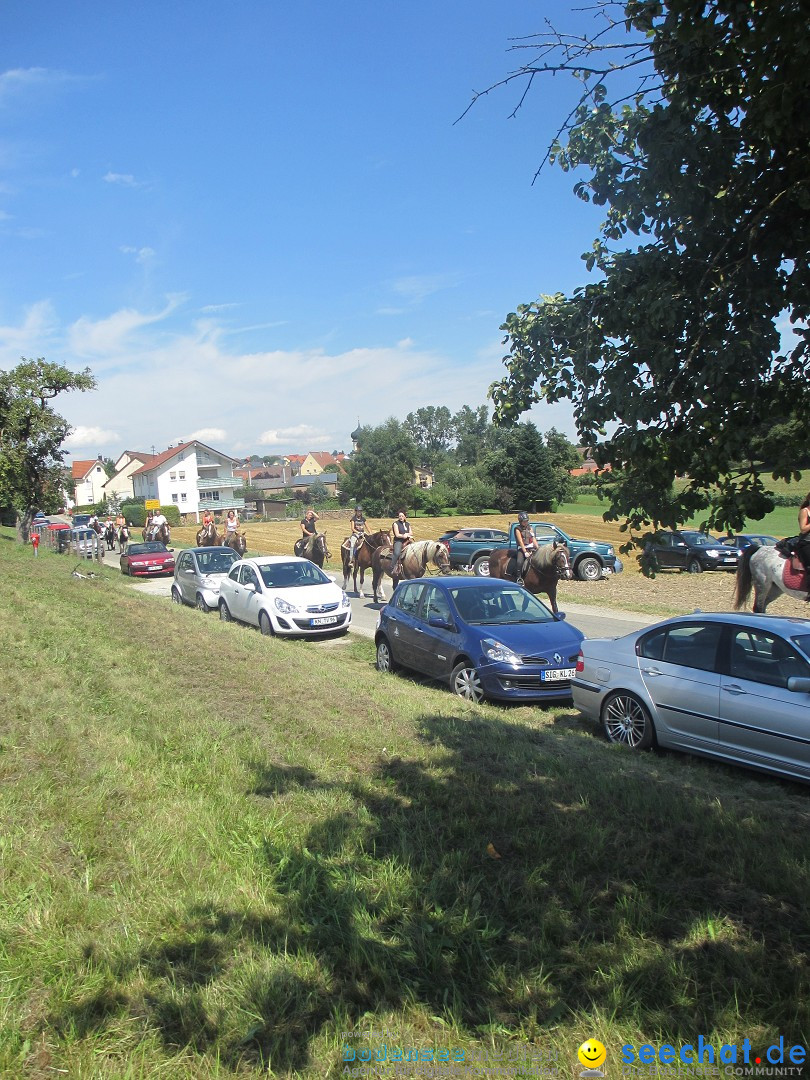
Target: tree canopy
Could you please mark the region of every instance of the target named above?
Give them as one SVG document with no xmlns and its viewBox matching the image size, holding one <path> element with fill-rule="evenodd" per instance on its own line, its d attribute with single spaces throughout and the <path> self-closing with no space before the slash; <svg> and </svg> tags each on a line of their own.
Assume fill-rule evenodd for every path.
<svg viewBox="0 0 810 1080">
<path fill-rule="evenodd" d="M 342 484 L 343 489 L 354 500 L 362 502 L 365 510 L 373 516 L 395 513 L 400 507 L 409 505 L 409 495 L 417 463 L 417 448 L 409 432 L 403 424 L 392 417 L 379 427 L 361 427 L 356 436 L 357 449 L 347 464 L 347 475 Z"/>
<path fill-rule="evenodd" d="M 597 279 L 567 295 L 560 293 L 522 305 L 505 319 L 507 375 L 490 388 L 498 423 L 513 423 L 537 401 L 572 401 L 580 440 L 601 463 L 610 462 L 623 479 L 612 485 L 609 519 L 624 517 L 633 528 L 655 523 L 675 525 L 704 509 L 710 525 L 735 529 L 773 508 L 759 476 L 753 434 L 780 426 L 780 440 L 768 444 L 768 463 L 775 477 L 789 479 L 806 452 L 806 424 L 790 422 L 805 415 L 809 404 L 810 332 L 806 323 L 810 314 L 810 22 L 806 0 L 630 0 L 625 5 L 599 4 L 603 27 L 588 39 L 551 32 L 523 43 L 537 51 L 533 59 L 503 81 L 526 78 L 522 102 L 533 81 L 550 73 L 571 72 L 583 82 L 579 105 L 563 124 L 547 156 L 566 170 L 587 170 L 574 189 L 578 197 L 608 208 L 599 236 L 582 259 Z M 676 477 L 689 478 L 680 493 L 671 493 Z M 627 98 L 627 76 L 636 73 L 635 92 Z"/>
<path fill-rule="evenodd" d="M 64 500 L 63 442 L 71 430 L 70 425 L 52 409 L 50 401 L 60 394 L 72 390 L 87 391 L 96 385 L 88 368 L 79 374 L 43 359 L 29 360 L 23 358 L 20 364 L 9 372 L 0 372 L 0 505 L 12 506 L 18 514 L 18 534 L 27 542 L 30 524 L 37 509 L 58 510 Z"/>
</svg>

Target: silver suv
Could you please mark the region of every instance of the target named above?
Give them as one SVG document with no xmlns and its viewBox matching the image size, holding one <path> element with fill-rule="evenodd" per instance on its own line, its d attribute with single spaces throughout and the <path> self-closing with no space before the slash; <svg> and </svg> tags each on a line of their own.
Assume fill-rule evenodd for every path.
<svg viewBox="0 0 810 1080">
<path fill-rule="evenodd" d="M 213 547 L 209 546 L 186 549 L 180 553 L 176 561 L 173 584 L 171 592 L 172 598 L 177 604 L 184 603 L 196 606 L 200 611 L 207 612 L 218 607 L 221 580 L 226 576 L 235 562 L 240 561 L 238 554 L 229 547 Z"/>
</svg>

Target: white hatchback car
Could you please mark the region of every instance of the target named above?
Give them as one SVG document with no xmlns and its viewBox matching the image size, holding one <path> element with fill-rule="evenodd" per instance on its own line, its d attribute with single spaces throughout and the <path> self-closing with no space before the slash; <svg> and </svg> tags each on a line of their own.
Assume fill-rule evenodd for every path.
<svg viewBox="0 0 810 1080">
<path fill-rule="evenodd" d="M 291 556 L 268 556 L 240 560 L 221 581 L 219 601 L 220 618 L 224 621 L 234 620 L 258 627 L 263 634 L 314 636 L 337 632 L 344 633 L 349 629 L 352 615 L 350 601 L 345 592 L 315 564 L 305 559 Z"/>
</svg>

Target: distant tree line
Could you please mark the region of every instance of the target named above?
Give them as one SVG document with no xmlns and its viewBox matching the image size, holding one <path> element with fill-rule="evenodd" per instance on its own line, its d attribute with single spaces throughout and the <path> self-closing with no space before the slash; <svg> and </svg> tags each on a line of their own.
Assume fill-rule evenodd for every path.
<svg viewBox="0 0 810 1080">
<path fill-rule="evenodd" d="M 576 497 L 577 485 L 569 473 L 582 462 L 576 448 L 564 435 L 552 428 L 544 436 L 533 423 L 522 423 L 508 429 L 493 427 L 486 404 L 475 409 L 465 406 L 453 415 L 446 406 L 426 406 L 408 414 L 403 423 L 392 417 L 380 426 L 359 428 L 356 452 L 343 463 L 348 473 L 340 486 L 351 502 L 360 502 L 367 513 L 375 517 L 395 513 L 400 506 L 436 515 L 453 506 L 459 513 L 476 514 L 491 508 L 505 512 L 521 508 L 536 511 L 549 510 Z M 415 484 L 415 473 L 421 468 L 433 472 L 433 485 L 427 489 Z"/>
</svg>

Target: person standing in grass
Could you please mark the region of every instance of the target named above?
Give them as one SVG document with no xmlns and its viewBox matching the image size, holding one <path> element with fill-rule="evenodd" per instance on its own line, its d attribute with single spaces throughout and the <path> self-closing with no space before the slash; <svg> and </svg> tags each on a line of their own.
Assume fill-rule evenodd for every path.
<svg viewBox="0 0 810 1080">
<path fill-rule="evenodd" d="M 808 493 L 800 506 L 798 515 L 799 535 L 795 548 L 795 552 L 804 567 L 806 574 L 810 574 L 810 493 Z M 810 603 L 810 590 L 805 600 Z"/>
</svg>

